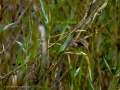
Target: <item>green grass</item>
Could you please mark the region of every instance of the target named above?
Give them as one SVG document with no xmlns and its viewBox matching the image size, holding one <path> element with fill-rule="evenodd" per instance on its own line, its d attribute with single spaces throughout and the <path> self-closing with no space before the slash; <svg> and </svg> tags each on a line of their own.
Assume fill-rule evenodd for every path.
<svg viewBox="0 0 120 90">
<path fill-rule="evenodd" d="M 107 1 L 107 0 L 101 0 L 93 10 L 90 8 L 94 8 L 94 4 L 92 4 L 92 0 L 34 0 L 28 1 L 24 0 L 20 1 L 13 1 L 1 0 L 0 23 L 0 89 L 5 89 L 5 90 L 13 88 L 18 89 L 18 88 L 29 89 L 29 88 L 36 89 L 43 89 L 48 90 L 53 89 L 58 90 L 56 89 L 90 90 L 115 90 L 120 89 L 120 71 L 119 73 L 120 65 L 120 29 L 119 31 L 120 25 L 120 0 L 115 0 Z M 71 41 L 72 38 L 81 39 L 85 39 L 89 44 L 89 52 L 84 46 L 76 47 L 74 45 Z M 105 7 L 105 1 L 108 3 Z M 97 11 L 101 8 L 103 9 L 98 12 Z M 17 74 L 17 79 L 15 78 Z M 88 12 L 91 10 L 91 13 Z"/>
</svg>

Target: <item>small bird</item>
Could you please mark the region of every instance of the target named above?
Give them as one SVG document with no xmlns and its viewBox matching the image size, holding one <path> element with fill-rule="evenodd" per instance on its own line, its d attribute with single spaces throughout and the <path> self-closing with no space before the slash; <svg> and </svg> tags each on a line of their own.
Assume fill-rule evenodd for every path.
<svg viewBox="0 0 120 90">
<path fill-rule="evenodd" d="M 77 47 L 80 46 L 84 46 L 88 51 L 88 46 L 89 44 L 86 40 L 82 39 L 72 39 L 72 43 Z"/>
</svg>

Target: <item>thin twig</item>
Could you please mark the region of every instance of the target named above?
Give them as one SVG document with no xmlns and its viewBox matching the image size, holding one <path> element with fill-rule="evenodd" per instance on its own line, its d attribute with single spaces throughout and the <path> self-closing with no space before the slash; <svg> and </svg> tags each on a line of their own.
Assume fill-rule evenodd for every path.
<svg viewBox="0 0 120 90">
<path fill-rule="evenodd" d="M 19 66 L 5 75 L 4 76 L 3 75 L 1 79 L 0 77 L 0 81 L 1 80 L 5 78 L 9 75 L 16 71 L 16 70 L 20 69 L 20 68 L 28 63 L 28 61 L 23 64 Z"/>
</svg>

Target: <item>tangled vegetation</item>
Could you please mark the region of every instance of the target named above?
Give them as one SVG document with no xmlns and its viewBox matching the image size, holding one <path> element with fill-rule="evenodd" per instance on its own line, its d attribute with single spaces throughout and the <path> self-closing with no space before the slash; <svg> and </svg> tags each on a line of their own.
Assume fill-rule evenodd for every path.
<svg viewBox="0 0 120 90">
<path fill-rule="evenodd" d="M 4 90 L 15 89 L 37 89 L 44 90 L 42 89 L 50 90 L 48 89 L 61 90 L 108 90 L 116 90 L 120 89 L 120 74 L 119 70 L 120 66 L 120 15 L 120 0 L 1 0 L 0 3 L 0 89 L 6 89 Z"/>
</svg>

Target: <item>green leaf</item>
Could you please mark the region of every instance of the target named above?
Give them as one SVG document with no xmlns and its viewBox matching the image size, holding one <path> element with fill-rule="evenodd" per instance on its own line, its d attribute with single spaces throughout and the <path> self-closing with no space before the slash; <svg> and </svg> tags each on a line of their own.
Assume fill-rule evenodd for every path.
<svg viewBox="0 0 120 90">
<path fill-rule="evenodd" d="M 89 80 L 90 85 L 92 88 L 92 90 L 95 90 L 93 86 L 91 81 Z"/>
<path fill-rule="evenodd" d="M 105 58 L 103 58 L 105 62 L 105 63 L 108 68 L 110 72 L 111 73 L 112 73 L 110 67 L 107 62 Z"/>
<path fill-rule="evenodd" d="M 13 25 L 20 22 L 20 21 L 16 21 L 18 22 L 11 23 L 3 27 L 0 31 L 0 33 L 8 28 Z M 21 21 L 26 20 L 30 17 L 30 15 L 24 19 L 21 20 Z M 38 9 L 33 12 L 31 13 L 33 14 L 38 11 L 40 10 Z M 41 1 L 42 0 L 40 0 L 40 1 Z"/>
<path fill-rule="evenodd" d="M 5 65 L 8 61 L 9 60 L 9 56 L 3 61 L 5 62 L 2 62 L 0 66 L 0 71 L 2 67 L 5 66 Z"/>
<path fill-rule="evenodd" d="M 119 73 L 119 80 L 118 81 L 120 86 L 120 71 Z"/>
<path fill-rule="evenodd" d="M 49 88 L 49 78 L 47 78 L 46 82 L 45 86 L 46 84 L 45 89 L 48 90 Z"/>
<path fill-rule="evenodd" d="M 92 78 L 92 74 L 91 65 L 89 59 L 89 58 L 85 53 L 80 51 L 80 52 L 84 57 L 88 65 L 89 73 L 91 82 L 93 79 Z"/>
<path fill-rule="evenodd" d="M 81 63 L 80 67 L 79 78 L 78 86 L 79 85 L 80 86 L 81 77 L 82 73 L 82 69 L 83 57 Z"/>
<path fill-rule="evenodd" d="M 46 11 L 44 0 L 40 0 L 42 10 L 45 17 L 47 21 L 48 24 L 48 15 Z"/>
<path fill-rule="evenodd" d="M 63 7 L 63 5 L 66 0 L 62 0 L 58 7 L 57 7 L 56 11 L 58 11 L 58 10 L 62 5 Z"/>
<path fill-rule="evenodd" d="M 80 69 L 80 66 L 76 71 L 74 75 L 75 78 L 78 73 Z"/>
<path fill-rule="evenodd" d="M 8 28 L 13 25 L 19 22 L 21 21 L 19 21 L 17 22 L 15 22 L 7 25 L 3 27 L 0 31 L 0 33 Z"/>
<path fill-rule="evenodd" d="M 117 65 L 115 70 L 113 74 L 115 75 L 117 71 L 120 67 L 120 61 Z"/>
<path fill-rule="evenodd" d="M 23 51 L 26 52 L 24 46 L 23 48 L 23 44 L 21 43 L 22 42 L 16 41 L 22 48 Z"/>
<path fill-rule="evenodd" d="M 72 35 L 68 37 L 64 44 L 63 44 L 58 52 L 57 57 L 61 55 L 64 51 L 66 47 L 70 41 L 72 37 Z"/>
<path fill-rule="evenodd" d="M 60 24 L 53 29 L 50 34 L 54 33 L 56 31 L 61 28 L 61 27 L 69 22 L 70 18 L 69 19 Z"/>
<path fill-rule="evenodd" d="M 64 32 L 65 32 L 68 25 L 68 23 L 67 23 L 63 30 L 59 39 L 61 39 L 63 36 Z"/>
<path fill-rule="evenodd" d="M 21 42 L 17 41 L 16 42 L 22 47 L 23 44 Z"/>
<path fill-rule="evenodd" d="M 28 62 L 31 55 L 31 52 L 26 58 L 24 61 L 24 63 Z"/>
<path fill-rule="evenodd" d="M 0 76 L 0 78 L 7 78 L 4 76 Z"/>
</svg>

